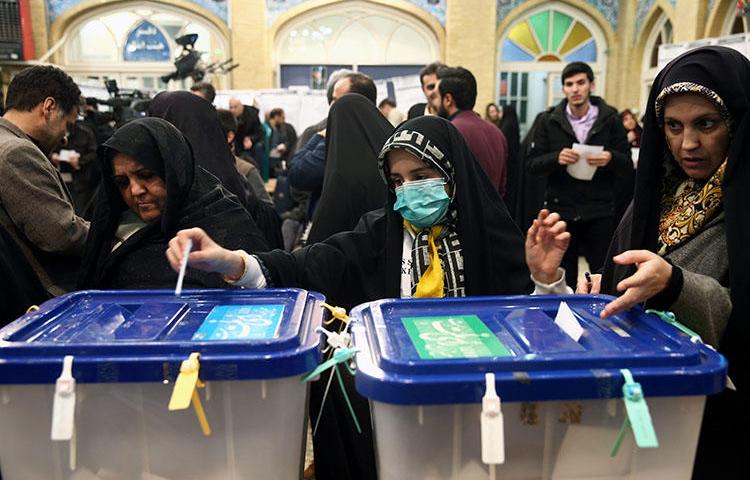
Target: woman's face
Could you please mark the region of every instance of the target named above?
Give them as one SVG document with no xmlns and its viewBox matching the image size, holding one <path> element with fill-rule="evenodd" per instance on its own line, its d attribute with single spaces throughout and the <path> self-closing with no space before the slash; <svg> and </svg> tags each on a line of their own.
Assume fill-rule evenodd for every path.
<svg viewBox="0 0 750 480">
<path fill-rule="evenodd" d="M 701 96 L 693 94 L 682 94 L 668 97 L 664 112 L 664 132 L 668 146 L 675 160 L 685 173 L 691 178 L 701 180 L 710 178 L 726 158 L 729 145 L 729 131 L 717 108 L 708 100 Z"/>
<path fill-rule="evenodd" d="M 493 121 L 497 121 L 500 117 L 500 113 L 498 109 L 495 105 L 489 105 L 487 109 L 487 115 L 489 119 Z"/>
<path fill-rule="evenodd" d="M 631 114 L 626 114 L 623 118 L 622 122 L 625 129 L 629 131 L 635 129 L 636 127 L 636 122 L 634 118 Z"/>
<path fill-rule="evenodd" d="M 113 165 L 114 181 L 120 192 L 124 201 L 143 221 L 148 222 L 160 216 L 166 203 L 167 193 L 165 182 L 154 172 L 145 167 L 133 157 L 119 152 L 113 156 Z"/>
<path fill-rule="evenodd" d="M 390 175 L 390 182 L 392 187 L 395 188 L 400 186 L 407 182 L 432 178 L 443 178 L 440 172 L 434 168 L 430 167 L 410 153 L 403 149 L 396 149 L 389 152 L 387 159 Z M 446 183 L 446 192 L 450 194 Z"/>
</svg>

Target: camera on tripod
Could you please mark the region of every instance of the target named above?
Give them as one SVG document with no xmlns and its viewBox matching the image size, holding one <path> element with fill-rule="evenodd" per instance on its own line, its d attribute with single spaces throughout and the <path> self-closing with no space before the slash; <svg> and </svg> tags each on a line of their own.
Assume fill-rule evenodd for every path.
<svg viewBox="0 0 750 480">
<path fill-rule="evenodd" d="M 232 64 L 232 58 L 222 62 L 214 62 L 207 66 L 204 65 L 201 59 L 202 52 L 195 49 L 194 45 L 198 38 L 198 34 L 186 34 L 175 39 L 175 42 L 182 47 L 182 50 L 174 62 L 175 67 L 175 71 L 161 77 L 161 79 L 165 84 L 172 80 L 176 80 L 185 79 L 189 77 L 195 82 L 201 82 L 207 73 L 225 74 L 240 65 L 238 64 Z"/>
</svg>

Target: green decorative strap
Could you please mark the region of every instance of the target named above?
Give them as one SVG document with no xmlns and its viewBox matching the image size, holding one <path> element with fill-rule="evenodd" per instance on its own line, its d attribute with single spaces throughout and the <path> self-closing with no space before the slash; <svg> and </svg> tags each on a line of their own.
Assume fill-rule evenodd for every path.
<svg viewBox="0 0 750 480">
<path fill-rule="evenodd" d="M 657 316 L 662 320 L 672 325 L 680 330 L 692 338 L 696 338 L 702 342 L 701 337 L 695 332 L 678 321 L 674 313 L 670 311 L 660 311 L 652 309 L 648 309 L 645 313 L 653 314 Z"/>
<path fill-rule="evenodd" d="M 360 349 L 355 348 L 337 348 L 334 352 L 330 359 L 320 364 L 314 369 L 301 377 L 300 382 L 308 382 L 317 377 L 327 370 L 332 369 L 332 375 L 335 373 L 344 398 L 358 433 L 362 433 L 360 425 L 350 400 L 338 367 L 342 362 L 351 376 L 355 375 L 355 371 L 350 367 L 349 362 Z M 322 403 L 325 404 L 325 396 Z M 321 404 L 321 413 L 323 406 Z"/>
<path fill-rule="evenodd" d="M 620 369 L 625 381 L 622 388 L 623 392 L 623 399 L 625 403 L 627 415 L 619 432 L 610 453 L 611 457 L 615 457 L 618 452 L 625 435 L 629 427 L 631 427 L 635 438 L 636 444 L 639 448 L 658 448 L 658 441 L 650 414 L 641 385 L 635 382 L 631 373 L 628 369 Z"/>
</svg>

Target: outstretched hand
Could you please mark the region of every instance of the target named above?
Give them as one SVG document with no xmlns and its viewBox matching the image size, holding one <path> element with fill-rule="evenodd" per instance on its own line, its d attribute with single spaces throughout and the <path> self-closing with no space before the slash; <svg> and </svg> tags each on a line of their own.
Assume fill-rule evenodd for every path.
<svg viewBox="0 0 750 480">
<path fill-rule="evenodd" d="M 528 230 L 525 244 L 526 262 L 533 277 L 540 282 L 549 284 L 559 280 L 558 270 L 565 252 L 570 244 L 571 236 L 566 230 L 566 224 L 557 213 L 551 213 L 546 209 L 542 209 Z"/>
<path fill-rule="evenodd" d="M 672 273 L 672 265 L 655 253 L 647 250 L 630 250 L 612 258 L 615 263 L 621 265 L 636 265 L 637 271 L 633 275 L 624 279 L 617 284 L 617 290 L 625 293 L 605 306 L 600 316 L 604 318 L 620 313 L 651 298 L 668 286 Z"/>
<path fill-rule="evenodd" d="M 178 273 L 188 240 L 192 240 L 192 250 L 188 258 L 188 265 L 192 268 L 208 272 L 215 272 L 231 278 L 239 278 L 244 270 L 244 259 L 239 253 L 225 249 L 213 241 L 206 232 L 198 227 L 179 231 L 174 238 L 170 240 L 166 255 L 171 267 Z"/>
</svg>

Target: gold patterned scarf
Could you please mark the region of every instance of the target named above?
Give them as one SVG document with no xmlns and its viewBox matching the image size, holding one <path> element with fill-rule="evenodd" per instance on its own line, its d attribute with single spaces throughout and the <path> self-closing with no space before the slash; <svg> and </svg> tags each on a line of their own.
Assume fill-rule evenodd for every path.
<svg viewBox="0 0 750 480">
<path fill-rule="evenodd" d="M 692 237 L 698 232 L 721 211 L 723 204 L 722 199 L 723 195 L 721 185 L 726 165 L 726 159 L 705 183 L 689 178 L 682 181 L 677 187 L 672 196 L 668 193 L 662 198 L 662 213 L 659 225 L 659 255 L 663 256 L 684 241 Z M 670 188 L 665 191 L 670 192 Z"/>
</svg>

